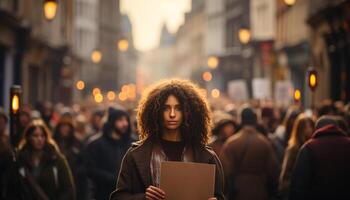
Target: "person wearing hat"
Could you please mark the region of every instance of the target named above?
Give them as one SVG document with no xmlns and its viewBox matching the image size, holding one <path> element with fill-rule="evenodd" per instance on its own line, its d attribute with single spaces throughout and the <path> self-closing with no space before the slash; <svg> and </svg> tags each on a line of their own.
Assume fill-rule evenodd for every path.
<svg viewBox="0 0 350 200">
<path fill-rule="evenodd" d="M 257 116 L 254 110 L 249 107 L 244 107 L 241 112 L 241 128 L 239 132 L 228 138 L 223 147 L 221 155 L 227 186 L 226 192 L 229 199 L 242 200 L 248 199 L 261 200 L 265 200 L 273 198 L 277 194 L 278 178 L 278 163 L 273 149 L 267 138 L 257 131 Z"/>
<path fill-rule="evenodd" d="M 133 141 L 130 136 L 131 130 L 130 120 L 128 113 L 120 109 L 116 109 L 111 107 L 108 111 L 108 118 L 103 127 L 102 133 L 91 137 L 87 144 L 84 154 L 88 177 L 92 186 L 89 192 L 92 199 L 100 200 L 104 200 L 108 199 L 110 194 L 115 189 L 115 180 L 121 164 L 123 156 L 131 145 Z"/>
</svg>

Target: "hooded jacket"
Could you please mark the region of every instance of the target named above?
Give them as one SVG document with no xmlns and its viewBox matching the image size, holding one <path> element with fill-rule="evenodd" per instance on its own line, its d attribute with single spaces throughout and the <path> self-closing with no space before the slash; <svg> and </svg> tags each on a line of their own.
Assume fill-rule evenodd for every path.
<svg viewBox="0 0 350 200">
<path fill-rule="evenodd" d="M 100 200 L 104 200 L 109 198 L 110 193 L 114 190 L 117 177 L 123 156 L 127 151 L 133 141 L 130 137 L 131 128 L 130 124 L 130 120 L 128 115 L 125 111 L 111 108 L 109 110 L 109 116 L 107 121 L 104 125 L 102 134 L 92 137 L 88 143 L 84 153 L 85 154 L 85 158 L 88 176 L 91 181 L 92 185 L 92 191 L 89 191 L 95 199 Z M 125 115 L 129 121 L 129 125 L 127 133 L 123 134 L 120 140 L 113 139 L 111 135 L 114 130 L 114 122 Z"/>
<path fill-rule="evenodd" d="M 350 140 L 342 130 L 333 125 L 328 125 L 317 130 L 312 137 L 301 149 L 298 156 L 295 167 L 291 185 L 290 196 L 290 200 L 335 199 L 339 200 L 346 199 L 350 199 L 350 192 L 349 188 L 350 182 Z"/>
</svg>

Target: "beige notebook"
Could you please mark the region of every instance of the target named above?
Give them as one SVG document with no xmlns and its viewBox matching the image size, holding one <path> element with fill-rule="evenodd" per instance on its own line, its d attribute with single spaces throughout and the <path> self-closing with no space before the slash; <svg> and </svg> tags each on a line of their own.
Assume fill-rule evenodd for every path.
<svg viewBox="0 0 350 200">
<path fill-rule="evenodd" d="M 165 191 L 166 195 L 166 200 L 206 200 L 214 196 L 215 176 L 215 164 L 192 163 L 178 162 L 173 162 L 167 161 L 161 163 L 161 169 L 160 188 Z"/>
</svg>

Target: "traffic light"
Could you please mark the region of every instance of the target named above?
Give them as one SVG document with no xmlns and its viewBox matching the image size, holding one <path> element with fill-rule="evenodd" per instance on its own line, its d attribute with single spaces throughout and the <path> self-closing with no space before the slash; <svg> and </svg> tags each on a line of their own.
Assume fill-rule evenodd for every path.
<svg viewBox="0 0 350 200">
<path fill-rule="evenodd" d="M 16 85 L 15 85 L 10 88 L 10 136 L 11 142 L 14 148 L 16 148 L 18 144 L 21 137 L 20 133 L 18 132 L 19 116 L 21 104 L 21 98 L 22 90 L 20 86 Z"/>
<path fill-rule="evenodd" d="M 318 75 L 316 70 L 312 68 L 311 67 L 308 71 L 308 84 L 311 90 L 314 91 L 315 91 L 316 88 L 318 84 Z"/>
</svg>

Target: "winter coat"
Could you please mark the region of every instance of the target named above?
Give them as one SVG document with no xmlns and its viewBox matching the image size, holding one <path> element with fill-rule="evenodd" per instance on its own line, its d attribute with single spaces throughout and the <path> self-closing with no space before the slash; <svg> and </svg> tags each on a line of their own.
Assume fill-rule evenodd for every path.
<svg viewBox="0 0 350 200">
<path fill-rule="evenodd" d="M 279 193 L 285 198 L 289 197 L 288 196 L 291 180 L 292 175 L 299 148 L 297 147 L 288 147 L 285 152 L 285 154 L 283 162 L 280 176 L 279 181 Z"/>
<path fill-rule="evenodd" d="M 122 167 L 119 174 L 115 191 L 111 195 L 110 200 L 141 200 L 145 199 L 145 192 L 148 187 L 152 184 L 151 167 L 150 167 L 153 144 L 152 140 L 148 139 L 142 143 L 137 143 L 132 146 L 128 151 L 123 159 Z M 216 164 L 215 185 L 215 189 L 214 193 L 215 197 L 219 200 L 225 199 L 223 192 L 224 187 L 223 174 L 221 164 L 216 155 L 212 150 L 204 147 L 200 148 L 193 148 L 194 161 L 200 163 Z"/>
<path fill-rule="evenodd" d="M 340 129 L 333 125 L 329 125 L 317 130 L 309 141 L 300 149 L 292 178 L 290 193 L 290 200 L 302 200 L 325 199 L 334 199 L 341 200 L 350 199 L 350 192 L 349 188 L 350 184 L 350 138 Z"/>
<path fill-rule="evenodd" d="M 103 200 L 108 199 L 110 194 L 115 188 L 116 180 L 121 163 L 123 157 L 131 145 L 132 141 L 131 139 L 121 140 L 116 140 L 112 139 L 109 135 L 103 134 L 96 138 L 91 138 L 92 140 L 87 146 L 85 150 L 85 157 L 87 173 L 89 178 L 92 183 L 92 187 L 93 191 L 88 191 L 98 200 Z"/>
<path fill-rule="evenodd" d="M 39 165 L 40 170 L 37 176 L 34 175 L 32 166 L 30 163 L 30 150 L 25 147 L 19 151 L 18 156 L 18 166 L 19 174 L 25 179 L 23 180 L 28 180 L 29 172 L 34 177 L 37 183 L 43 190 L 50 200 L 75 200 L 75 188 L 71 172 L 65 157 L 60 153 L 56 151 L 53 147 L 49 146 L 45 152 L 41 161 Z M 26 199 L 40 199 L 38 195 L 28 181 L 26 181 L 28 189 L 32 193 L 32 197 L 26 197 Z"/>
<path fill-rule="evenodd" d="M 267 138 L 260 134 L 253 126 L 245 126 L 237 133 L 229 138 L 224 145 L 222 154 L 223 158 L 222 162 L 225 174 L 225 179 L 227 182 L 227 192 L 229 199 L 242 200 L 267 200 L 277 193 L 278 173 L 278 165 L 275 154 Z M 246 145 L 246 152 L 243 158 L 244 149 Z M 231 196 L 234 192 L 234 197 Z"/>
</svg>

